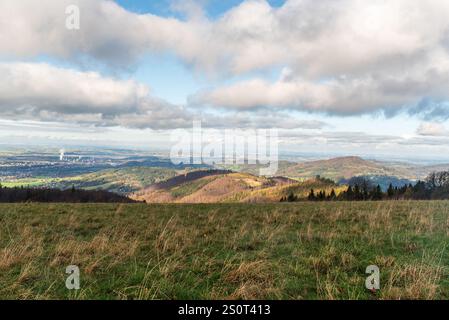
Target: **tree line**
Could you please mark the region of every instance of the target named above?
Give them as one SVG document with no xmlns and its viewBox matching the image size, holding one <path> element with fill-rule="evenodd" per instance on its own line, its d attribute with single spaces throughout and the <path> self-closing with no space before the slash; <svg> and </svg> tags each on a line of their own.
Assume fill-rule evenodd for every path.
<svg viewBox="0 0 449 320">
<path fill-rule="evenodd" d="M 306 198 L 301 198 L 290 192 L 288 196 L 281 199 L 281 202 L 310 201 L 369 201 L 392 200 L 440 200 L 449 199 L 449 171 L 431 173 L 424 181 L 419 181 L 415 184 L 406 184 L 401 187 L 394 187 L 391 183 L 386 191 L 383 191 L 380 185 L 372 185 L 367 179 L 356 179 L 357 182 L 349 185 L 346 190 L 337 195 L 334 189 L 329 192 L 322 190 L 317 191 L 312 188 Z"/>
<path fill-rule="evenodd" d="M 97 190 L 98 191 L 77 189 L 73 188 L 65 190 L 45 188 L 41 188 L 37 189 L 25 187 L 5 188 L 0 185 L 0 203 L 13 203 L 36 202 L 47 202 L 78 203 L 131 203 L 135 201 L 127 197 L 107 191 Z"/>
</svg>

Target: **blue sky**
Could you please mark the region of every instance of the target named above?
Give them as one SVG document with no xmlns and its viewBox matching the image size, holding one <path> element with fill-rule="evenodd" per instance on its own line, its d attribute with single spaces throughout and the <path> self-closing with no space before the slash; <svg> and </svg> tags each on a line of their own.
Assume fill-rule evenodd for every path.
<svg viewBox="0 0 449 320">
<path fill-rule="evenodd" d="M 376 155 L 412 158 L 422 156 L 436 158 L 449 153 L 449 94 L 446 88 L 449 81 L 449 52 L 444 40 L 449 30 L 449 3 L 435 1 L 427 4 L 416 0 L 404 0 L 364 4 L 355 0 L 316 3 L 312 0 L 250 0 L 132 1 L 46 0 L 25 11 L 17 1 L 5 0 L 0 6 L 0 19 L 8 24 L 0 32 L 0 70 L 5 76 L 0 81 L 0 119 L 5 125 L 0 134 L 5 141 L 47 141 L 53 144 L 76 143 L 125 145 L 151 149 L 167 148 L 167 138 L 173 130 L 190 128 L 193 120 L 201 120 L 206 128 L 243 128 L 247 129 L 276 128 L 281 134 L 281 150 L 339 154 Z M 73 30 L 63 26 L 67 23 L 66 7 L 75 3 L 80 9 L 80 28 Z"/>
<path fill-rule="evenodd" d="M 170 0 L 116 0 L 117 3 L 124 8 L 131 11 L 142 14 L 149 13 L 162 16 L 177 16 L 176 12 L 173 12 L 172 7 L 174 1 Z M 243 2 L 242 0 L 204 0 L 202 2 L 205 10 L 210 17 L 215 18 L 219 16 Z M 282 6 L 285 2 L 285 0 L 269 0 L 270 5 L 274 7 Z"/>
</svg>

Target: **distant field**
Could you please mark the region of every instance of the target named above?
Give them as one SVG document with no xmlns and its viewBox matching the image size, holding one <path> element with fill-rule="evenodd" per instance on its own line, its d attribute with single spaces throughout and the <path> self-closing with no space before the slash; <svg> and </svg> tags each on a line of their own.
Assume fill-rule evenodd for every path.
<svg viewBox="0 0 449 320">
<path fill-rule="evenodd" d="M 254 204 L 154 205 L 7 204 L 0 205 L 0 298 L 17 299 L 232 299 L 449 299 L 449 202 L 392 202 L 346 202 Z M 372 264 L 379 266 L 381 274 L 381 290 L 373 294 L 365 288 L 365 268 Z M 71 264 L 79 265 L 81 272 L 81 289 L 76 292 L 65 289 L 65 267 Z"/>
</svg>

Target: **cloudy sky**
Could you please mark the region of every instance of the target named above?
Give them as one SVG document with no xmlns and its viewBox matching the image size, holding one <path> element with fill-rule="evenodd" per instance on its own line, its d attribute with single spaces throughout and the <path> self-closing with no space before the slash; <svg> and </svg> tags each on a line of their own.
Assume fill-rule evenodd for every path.
<svg viewBox="0 0 449 320">
<path fill-rule="evenodd" d="M 192 127 L 192 120 L 201 120 L 204 127 L 220 129 L 231 128 L 278 128 L 281 140 L 281 151 L 415 158 L 449 158 L 449 0 L 226 0 L 109 0 L 1 0 L 0 5 L 0 137 L 4 143 L 98 144 L 150 148 L 166 147 L 169 134 L 172 130 Z M 80 29 L 67 28 L 67 19 L 72 17 L 66 8 L 75 4 L 80 10 Z"/>
</svg>

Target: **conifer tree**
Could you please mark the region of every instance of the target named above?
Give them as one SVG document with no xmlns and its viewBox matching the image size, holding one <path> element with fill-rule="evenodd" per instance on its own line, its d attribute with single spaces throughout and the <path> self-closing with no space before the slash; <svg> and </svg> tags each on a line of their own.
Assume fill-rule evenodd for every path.
<svg viewBox="0 0 449 320">
<path fill-rule="evenodd" d="M 315 193 L 313 188 L 312 190 L 311 188 L 311 190 L 308 196 L 308 200 L 311 201 L 315 201 L 316 199 Z"/>
<path fill-rule="evenodd" d="M 389 188 L 388 186 L 387 194 L 388 198 L 391 198 L 389 199 L 393 198 L 394 194 L 394 192 L 395 192 L 392 184 L 390 182 Z"/>
<path fill-rule="evenodd" d="M 329 196 L 329 200 L 335 200 L 336 198 L 336 194 L 334 189 L 332 189 L 330 194 Z"/>
</svg>

